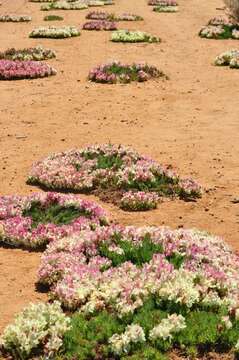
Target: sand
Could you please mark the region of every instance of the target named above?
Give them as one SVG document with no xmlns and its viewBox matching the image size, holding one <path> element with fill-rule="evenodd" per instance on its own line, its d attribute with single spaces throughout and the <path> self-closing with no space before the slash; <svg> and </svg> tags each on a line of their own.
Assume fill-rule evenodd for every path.
<svg viewBox="0 0 239 360">
<path fill-rule="evenodd" d="M 21 0 L 5 1 L 0 9 L 1 13 L 31 14 L 34 20 L 30 23 L 0 23 L 0 42 L 2 51 L 10 47 L 21 48 L 41 44 L 57 51 L 57 59 L 47 61 L 58 70 L 57 76 L 43 79 L 0 82 L 0 153 L 0 191 L 2 195 L 15 193 L 26 194 L 39 189 L 26 185 L 27 174 L 33 162 L 51 153 L 95 143 L 113 142 L 128 145 L 164 164 L 172 164 L 182 176 L 191 175 L 203 185 L 207 192 L 198 202 L 166 201 L 158 206 L 157 210 L 144 213 L 126 213 L 111 205 L 100 202 L 112 214 L 112 218 L 123 224 L 146 225 L 168 225 L 174 228 L 180 227 L 204 229 L 222 237 L 235 248 L 239 250 L 239 204 L 232 203 L 233 198 L 239 197 L 239 140 L 238 91 L 239 71 L 212 66 L 212 62 L 217 55 L 226 50 L 239 47 L 236 40 L 206 40 L 198 37 L 198 31 L 211 17 L 222 14 L 222 2 L 218 0 L 190 0 L 180 0 L 179 12 L 174 14 L 155 14 L 145 0 L 116 0 L 116 5 L 103 8 L 117 13 L 132 12 L 145 17 L 143 22 L 119 23 L 120 28 L 144 30 L 162 38 L 162 44 L 128 44 L 110 43 L 110 32 L 91 32 L 83 31 L 80 37 L 66 40 L 30 39 L 27 34 L 36 26 L 51 24 L 43 21 L 43 17 L 50 13 L 39 11 L 40 5 Z M 34 290 L 41 253 L 30 253 L 26 251 L 0 248 L 0 332 L 29 301 L 45 300 L 47 296 Z M 88 72 L 93 66 L 114 59 L 125 62 L 146 61 L 162 70 L 170 77 L 168 81 L 157 80 L 139 84 L 113 85 L 92 84 L 87 81 Z M 66 19 L 58 24 L 82 26 L 88 10 L 78 11 L 53 11 L 62 16 Z"/>
</svg>

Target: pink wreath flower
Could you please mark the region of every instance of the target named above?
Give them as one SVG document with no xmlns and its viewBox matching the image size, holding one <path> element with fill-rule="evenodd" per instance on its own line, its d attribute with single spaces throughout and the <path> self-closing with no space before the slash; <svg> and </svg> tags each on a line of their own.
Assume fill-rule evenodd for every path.
<svg viewBox="0 0 239 360">
<path fill-rule="evenodd" d="M 107 215 L 103 209 L 95 203 L 87 200 L 83 200 L 77 195 L 68 195 L 50 192 L 48 193 L 37 193 L 27 196 L 4 196 L 0 197 L 0 241 L 7 244 L 15 246 L 21 246 L 34 249 L 40 248 L 48 243 L 64 237 L 78 233 L 84 229 L 92 229 L 99 225 L 103 225 L 108 223 Z M 36 206 L 42 213 L 46 212 L 49 207 L 57 205 L 57 211 L 60 215 L 61 210 L 73 209 L 76 214 L 69 222 L 63 223 L 59 222 L 55 223 L 48 219 L 43 219 L 41 224 L 41 219 L 34 224 L 34 217 L 31 217 L 31 211 Z"/>
</svg>

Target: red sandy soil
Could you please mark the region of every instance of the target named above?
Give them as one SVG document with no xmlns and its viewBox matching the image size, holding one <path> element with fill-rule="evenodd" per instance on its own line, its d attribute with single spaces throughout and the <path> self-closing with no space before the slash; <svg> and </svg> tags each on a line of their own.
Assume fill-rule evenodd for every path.
<svg viewBox="0 0 239 360">
<path fill-rule="evenodd" d="M 236 40 L 205 40 L 198 37 L 198 31 L 211 17 L 221 14 L 222 1 L 218 0 L 180 0 L 179 12 L 175 14 L 155 14 L 145 0 L 116 0 L 116 5 L 103 8 L 117 13 L 132 12 L 143 16 L 145 21 L 136 23 L 119 23 L 120 27 L 148 31 L 162 38 L 162 44 L 127 44 L 111 43 L 109 32 L 93 32 L 82 31 L 81 37 L 65 40 L 31 39 L 27 36 L 35 26 L 53 24 L 42 20 L 47 13 L 39 11 L 40 5 L 21 0 L 4 0 L 0 13 L 31 14 L 34 20 L 30 23 L 0 23 L 0 46 L 2 51 L 10 47 L 21 48 L 41 44 L 57 51 L 57 59 L 48 61 L 58 70 L 57 76 L 44 79 L 0 82 L 1 101 L 0 106 L 0 191 L 2 195 L 14 193 L 25 194 L 38 189 L 26 185 L 27 174 L 33 162 L 51 153 L 96 142 L 109 142 L 129 145 L 163 163 L 175 166 L 181 175 L 192 175 L 209 191 L 198 202 L 169 201 L 159 205 L 157 210 L 146 213 L 126 213 L 111 205 L 101 203 L 110 211 L 114 219 L 124 224 L 147 225 L 169 225 L 175 228 L 180 226 L 204 229 L 221 236 L 235 248 L 239 248 L 239 205 L 231 202 L 235 197 L 239 197 L 239 136 L 238 93 L 239 71 L 212 66 L 213 59 L 222 52 L 238 46 Z M 40 258 L 40 253 L 30 253 L 26 251 L 0 248 L 0 332 L 6 324 L 12 321 L 14 315 L 31 301 L 44 300 L 48 297 L 35 291 L 36 274 Z M 145 61 L 160 68 L 170 77 L 169 81 L 150 81 L 146 83 L 123 85 L 104 85 L 87 82 L 88 72 L 93 66 L 113 59 L 129 62 Z M 54 11 L 55 14 L 63 15 L 65 20 L 57 24 L 82 26 L 87 10 L 79 11 Z"/>
</svg>

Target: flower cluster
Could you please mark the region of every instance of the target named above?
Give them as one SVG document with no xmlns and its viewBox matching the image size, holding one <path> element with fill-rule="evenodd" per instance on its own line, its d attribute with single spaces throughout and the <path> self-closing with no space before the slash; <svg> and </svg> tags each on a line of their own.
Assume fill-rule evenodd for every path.
<svg viewBox="0 0 239 360">
<path fill-rule="evenodd" d="M 164 7 L 165 5 L 165 7 L 170 6 L 170 7 L 172 6 L 176 6 L 178 5 L 176 0 L 149 0 L 148 3 L 148 5 L 153 6 L 160 6 Z"/>
<path fill-rule="evenodd" d="M 178 11 L 178 7 L 176 6 L 157 6 L 153 8 L 153 11 L 163 13 L 174 13 Z"/>
<path fill-rule="evenodd" d="M 1 15 L 0 18 L 0 22 L 28 22 L 32 20 L 32 18 L 30 16 L 26 15 L 16 15 L 11 14 L 7 15 Z"/>
<path fill-rule="evenodd" d="M 183 316 L 182 315 L 172 314 L 173 315 L 168 315 L 168 317 L 162 320 L 159 325 L 155 326 L 149 333 L 149 337 L 151 341 L 154 341 L 160 338 L 164 340 L 171 339 L 172 339 L 172 334 L 180 331 L 185 328 L 186 328 L 185 320 Z"/>
<path fill-rule="evenodd" d="M 54 10 L 81 10 L 86 9 L 89 7 L 97 7 L 107 5 L 113 5 L 112 0 L 76 0 L 72 1 L 66 0 L 59 0 L 55 1 L 47 1 L 46 0 L 47 4 L 42 5 L 41 10 L 45 11 Z"/>
<path fill-rule="evenodd" d="M 142 31 L 135 31 L 123 30 L 119 30 L 114 32 L 113 32 L 111 37 L 111 41 L 116 42 L 128 42 L 133 43 L 140 42 L 157 43 L 161 41 L 162 40 L 158 37 Z"/>
<path fill-rule="evenodd" d="M 114 18 L 114 14 L 98 11 L 93 11 L 89 12 L 86 16 L 86 19 L 95 20 L 106 20 L 111 21 L 115 20 Z"/>
<path fill-rule="evenodd" d="M 234 28 L 232 31 L 232 38 L 235 39 L 239 39 L 239 28 L 237 27 L 238 28 Z"/>
<path fill-rule="evenodd" d="M 130 191 L 125 193 L 125 195 L 121 198 L 120 207 L 125 210 L 134 211 L 144 211 L 153 209 L 157 208 L 157 204 L 159 200 L 159 198 L 157 194 L 153 193 L 140 191 L 138 192 L 132 192 Z"/>
<path fill-rule="evenodd" d="M 202 187 L 191 178 L 182 180 L 170 166 L 166 167 L 147 157 L 139 154 L 135 150 L 119 145 L 105 144 L 90 146 L 77 150 L 73 150 L 51 155 L 45 159 L 34 164 L 28 179 L 28 182 L 32 184 L 41 184 L 52 189 L 70 189 L 76 191 L 94 191 L 95 194 L 103 198 L 107 191 L 111 192 L 115 191 L 114 202 L 118 204 L 123 192 L 131 190 L 134 191 L 146 191 L 155 192 L 159 195 L 164 196 L 177 196 L 188 199 L 202 196 Z M 152 67 L 152 71 L 156 72 L 156 68 Z"/>
<path fill-rule="evenodd" d="M 31 355 L 42 354 L 47 358 L 52 358 L 58 351 L 77 359 L 81 354 L 83 359 L 96 358 L 91 351 L 97 349 L 97 358 L 121 358 L 128 354 L 136 359 L 143 358 L 148 359 L 181 344 L 181 348 L 206 346 L 210 349 L 217 344 L 238 351 L 239 290 L 238 286 L 239 276 L 239 255 L 235 253 L 219 238 L 194 230 L 173 230 L 162 227 L 123 227 L 116 225 L 105 227 L 98 227 L 94 230 L 85 229 L 78 233 L 51 242 L 43 255 L 39 275 L 40 282 L 51 287 L 51 297 L 58 299 L 60 303 L 31 305 L 18 316 L 15 323 L 6 328 L 0 342 L 5 351 L 18 358 L 32 358 Z M 11 204 L 10 198 L 5 196 L 2 214 L 16 214 L 19 210 L 18 206 L 6 206 Z M 60 302 L 68 310 L 78 310 L 70 320 L 61 312 Z M 64 347 L 60 346 L 64 335 Z"/>
<path fill-rule="evenodd" d="M 227 51 L 223 53 L 216 57 L 215 61 L 215 65 L 220 66 L 228 66 L 231 68 L 239 68 L 239 50 L 233 49 L 234 50 Z"/>
<path fill-rule="evenodd" d="M 62 339 L 65 333 L 69 329 L 70 319 L 63 313 L 59 302 L 54 302 L 50 304 L 39 303 L 35 304 L 31 304 L 20 313 L 17 316 L 14 323 L 6 327 L 3 334 L 0 339 L 0 344 L 4 349 L 6 351 L 13 355 L 15 359 L 24 359 L 29 357 L 33 350 L 39 350 L 47 356 L 47 358 L 51 357 L 56 354 L 62 345 Z"/>
<path fill-rule="evenodd" d="M 87 5 L 90 7 L 97 7 L 107 5 L 113 5 L 113 4 L 112 0 L 85 0 Z"/>
<path fill-rule="evenodd" d="M 112 353 L 113 353 L 118 356 L 120 356 L 124 354 L 126 354 L 130 351 L 132 344 L 139 343 L 144 343 L 146 340 L 144 331 L 141 326 L 137 325 L 138 324 L 134 324 L 132 325 L 128 325 L 124 333 L 119 335 L 120 334 L 115 334 L 109 339 L 109 343 L 111 348 Z"/>
<path fill-rule="evenodd" d="M 55 39 L 62 38 L 66 38 L 78 36 L 80 35 L 80 32 L 76 27 L 72 26 L 67 26 L 59 27 L 53 26 L 49 26 L 47 27 L 40 27 L 33 30 L 29 35 L 30 38 L 57 38 Z"/>
<path fill-rule="evenodd" d="M 49 76 L 54 75 L 56 74 L 56 70 L 46 64 L 37 62 L 35 61 L 18 61 L 4 60 L 0 60 L 0 80 L 10 80 L 29 79 L 40 78 Z"/>
<path fill-rule="evenodd" d="M 143 82 L 153 78 L 164 77 L 166 76 L 161 72 L 154 66 L 150 66 L 146 64 L 140 63 L 142 64 L 134 64 L 130 65 L 121 63 L 114 60 L 113 62 L 98 66 L 90 71 L 89 76 L 89 80 L 92 81 L 102 83 L 129 83 L 133 81 Z"/>
<path fill-rule="evenodd" d="M 28 196 L 4 196 L 0 197 L 0 240 L 8 244 L 15 246 L 23 246 L 29 248 L 37 248 L 42 246 L 49 242 L 63 237 L 68 235 L 72 235 L 79 232 L 83 229 L 88 229 L 93 228 L 98 225 L 107 223 L 107 219 L 105 211 L 99 206 L 93 202 L 80 199 L 78 195 L 67 195 L 55 193 L 35 193 Z"/>
<path fill-rule="evenodd" d="M 41 6 L 41 10 L 43 11 L 56 10 L 81 10 L 89 8 L 87 7 L 89 6 L 85 3 L 81 1 L 69 2 L 65 0 L 61 0 L 57 1 L 48 3 L 50 4 L 45 4 Z"/>
<path fill-rule="evenodd" d="M 86 17 L 86 19 L 97 20 L 117 21 L 140 21 L 144 19 L 140 16 L 134 14 L 126 13 L 122 14 L 118 16 L 113 13 L 102 12 L 98 11 L 93 11 L 89 13 L 88 13 Z"/>
<path fill-rule="evenodd" d="M 221 16 L 219 17 L 215 17 L 209 20 L 208 25 L 217 26 L 221 26 L 219 25 L 224 26 L 233 27 L 234 25 L 228 17 L 225 17 Z"/>
<path fill-rule="evenodd" d="M 106 309 L 122 318 L 133 313 L 142 306 L 147 299 L 153 297 L 159 302 L 171 302 L 190 309 L 198 305 L 203 306 L 225 306 L 229 309 L 237 308 L 239 295 L 238 285 L 239 275 L 239 257 L 220 239 L 195 230 L 172 230 L 168 228 L 146 227 L 140 228 L 132 227 L 122 227 L 113 225 L 109 227 L 99 227 L 94 231 L 84 230 L 78 235 L 60 239 L 49 244 L 42 258 L 42 262 L 39 271 L 39 282 L 51 286 L 52 296 L 59 300 L 66 308 L 73 309 L 79 308 L 83 314 L 90 314 Z"/>
<path fill-rule="evenodd" d="M 117 28 L 117 26 L 115 22 L 102 20 L 97 20 L 95 21 L 91 21 L 87 22 L 83 25 L 83 29 L 86 30 L 98 30 L 96 31 L 104 30 L 109 31 L 116 30 Z"/>
<path fill-rule="evenodd" d="M 210 39 L 228 39 L 230 38 L 235 39 L 239 39 L 239 25 L 235 23 L 231 22 L 231 20 L 225 17 L 216 17 L 209 20 L 208 25 L 202 27 L 199 33 L 199 36 Z"/>
<path fill-rule="evenodd" d="M 216 39 L 223 38 L 225 34 L 225 30 L 223 26 L 219 25 L 220 26 L 211 25 L 207 25 L 202 27 L 199 33 L 200 36 L 204 38 L 211 38 Z"/>
<path fill-rule="evenodd" d="M 19 50 L 17 50 L 14 48 L 9 49 L 4 52 L 0 52 L 0 59 L 3 59 L 17 61 L 15 60 L 24 61 L 40 61 L 48 59 L 51 59 L 56 57 L 56 53 L 52 50 L 50 49 L 46 49 L 41 46 L 38 46 L 34 48 L 26 48 Z"/>
<path fill-rule="evenodd" d="M 118 16 L 116 16 L 116 21 L 141 21 L 143 20 L 143 16 L 142 18 L 141 16 L 129 13 L 124 13 Z"/>
<path fill-rule="evenodd" d="M 235 57 L 233 57 L 230 62 L 230 67 L 233 68 L 238 69 L 239 67 L 239 56 Z"/>
</svg>

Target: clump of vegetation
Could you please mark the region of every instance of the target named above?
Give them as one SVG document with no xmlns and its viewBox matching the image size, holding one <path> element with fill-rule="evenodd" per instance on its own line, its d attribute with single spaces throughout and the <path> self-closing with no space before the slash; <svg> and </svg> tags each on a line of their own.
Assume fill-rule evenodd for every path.
<svg viewBox="0 0 239 360">
<path fill-rule="evenodd" d="M 5 352 L 10 354 L 15 360 L 23 360 L 31 358 L 36 354 L 45 354 L 49 358 L 53 358 L 53 355 L 56 354 L 62 345 L 62 340 L 64 333 L 70 328 L 70 319 L 63 312 L 59 302 L 55 302 L 52 304 L 43 304 L 45 303 L 32 304 L 24 309 L 21 313 L 17 315 L 14 323 L 7 326 L 0 340 L 0 346 L 2 346 Z"/>
<path fill-rule="evenodd" d="M 53 155 L 35 164 L 32 169 L 28 182 L 32 184 L 41 184 L 49 188 L 62 189 L 69 189 L 81 192 L 93 192 L 102 198 L 106 197 L 118 205 L 122 196 L 125 192 L 132 191 L 135 193 L 141 191 L 155 193 L 159 196 L 177 196 L 183 199 L 191 200 L 200 197 L 202 193 L 202 188 L 196 181 L 191 178 L 180 178 L 178 174 L 170 167 L 165 167 L 153 160 L 146 157 L 127 147 L 108 144 L 89 146 L 89 147 L 77 150 L 73 150 Z M 153 66 L 139 64 L 135 64 L 131 66 L 119 64 L 114 62 L 105 66 L 100 66 L 92 70 L 89 76 L 90 80 L 101 82 L 116 82 L 145 81 L 152 77 L 165 76 L 158 69 Z"/>
<path fill-rule="evenodd" d="M 164 73 L 160 71 L 154 66 L 150 66 L 146 64 L 140 63 L 142 64 L 134 64 L 130 65 L 121 63 L 116 61 L 110 63 L 98 66 L 91 70 L 89 74 L 89 80 L 92 81 L 102 83 L 129 83 L 133 81 L 142 82 L 147 81 L 151 79 L 160 77 L 167 78 Z"/>
<path fill-rule="evenodd" d="M 62 195 L 64 194 L 48 193 L 36 193 L 30 196 L 16 197 L 14 196 L 0 197 L 0 229 L 0 241 L 13 246 L 22 246 L 27 248 L 36 249 L 41 247 L 51 241 L 61 238 L 70 234 L 76 233 L 83 229 L 92 229 L 99 224 L 107 224 L 107 220 L 106 215 L 103 209 L 90 201 L 85 201 L 81 199 L 76 195 Z"/>
<path fill-rule="evenodd" d="M 114 32 L 113 32 L 111 37 L 111 41 L 116 42 L 123 42 L 128 43 L 126 42 L 133 43 L 141 42 L 154 43 L 158 43 L 162 40 L 158 37 L 142 31 L 135 31 L 123 30 L 119 30 Z"/>
<path fill-rule="evenodd" d="M 154 13 L 155 12 L 164 13 L 174 13 L 178 11 L 178 7 L 176 6 L 157 6 L 153 8 Z"/>
<path fill-rule="evenodd" d="M 64 20 L 64 18 L 60 16 L 54 15 L 49 15 L 44 17 L 44 21 L 60 21 Z"/>
<path fill-rule="evenodd" d="M 234 320 L 228 328 L 223 319 L 223 309 L 218 309 L 215 313 L 211 310 L 195 309 L 184 315 L 180 315 L 183 309 L 178 308 L 178 312 L 169 313 L 164 306 L 157 305 L 153 299 L 149 299 L 142 307 L 130 320 L 117 318 L 112 314 L 106 311 L 87 317 L 80 314 L 76 314 L 72 317 L 70 330 L 66 332 L 63 341 L 62 354 L 56 359 L 69 360 L 76 358 L 80 360 L 99 359 L 114 359 L 135 360 L 142 359 L 163 360 L 170 359 L 170 352 L 174 347 L 178 348 L 181 355 L 188 356 L 195 356 L 212 351 L 226 352 L 236 347 L 238 340 L 239 321 Z"/>
<path fill-rule="evenodd" d="M 210 39 L 239 39 L 239 24 L 234 22 L 231 18 L 225 17 L 217 17 L 210 19 L 207 25 L 202 27 L 199 33 L 199 36 Z"/>
<path fill-rule="evenodd" d="M 239 330 L 238 288 L 239 258 L 222 240 L 206 233 L 193 230 L 147 227 L 137 228 L 132 226 L 124 227 L 119 225 L 103 226 L 98 226 L 93 230 L 83 229 L 78 233 L 73 233 L 63 238 L 57 238 L 49 244 L 41 260 L 41 266 L 39 270 L 39 282 L 49 287 L 51 299 L 60 301 L 51 305 L 32 305 L 19 315 L 15 323 L 7 327 L 0 340 L 2 352 L 7 355 L 11 354 L 14 360 L 24 360 L 42 356 L 56 360 L 107 360 L 170 359 L 170 352 L 175 349 L 185 357 L 196 357 L 212 352 L 231 352 L 237 354 L 239 350 L 238 334 Z M 22 201 L 16 206 L 0 207 L 4 213 L 21 211 Z M 88 208 L 98 214 L 102 212 L 92 204 L 88 204 Z M 60 303 L 71 318 L 66 317 L 61 309 Z M 68 206 L 72 206 L 72 198 L 67 198 Z M 33 209 L 27 205 L 27 209 L 33 217 Z M 5 197 L 4 202 L 10 204 L 10 199 Z M 38 207 L 36 213 L 39 218 Z"/>
<path fill-rule="evenodd" d="M 228 66 L 231 68 L 239 68 L 239 50 L 231 50 L 223 53 L 216 57 L 215 62 L 214 62 L 216 66 Z"/>
<path fill-rule="evenodd" d="M 9 49 L 4 52 L 0 52 L 0 59 L 10 60 L 17 61 L 43 61 L 41 60 L 51 59 L 56 57 L 56 53 L 52 50 L 50 49 L 46 49 L 41 46 L 36 46 L 38 47 L 32 48 L 17 49 L 13 48 Z"/>
<path fill-rule="evenodd" d="M 65 26 L 59 27 L 55 26 L 51 26 L 45 27 L 44 26 L 37 28 L 33 29 L 29 35 L 30 38 L 50 38 L 61 39 L 73 37 L 78 36 L 80 35 L 80 31 L 74 26 Z"/>
<path fill-rule="evenodd" d="M 81 1 L 78 1 L 70 2 L 63 0 L 58 1 L 50 2 L 41 6 L 41 10 L 43 11 L 56 10 L 83 10 L 88 8 L 88 4 Z"/>
</svg>

